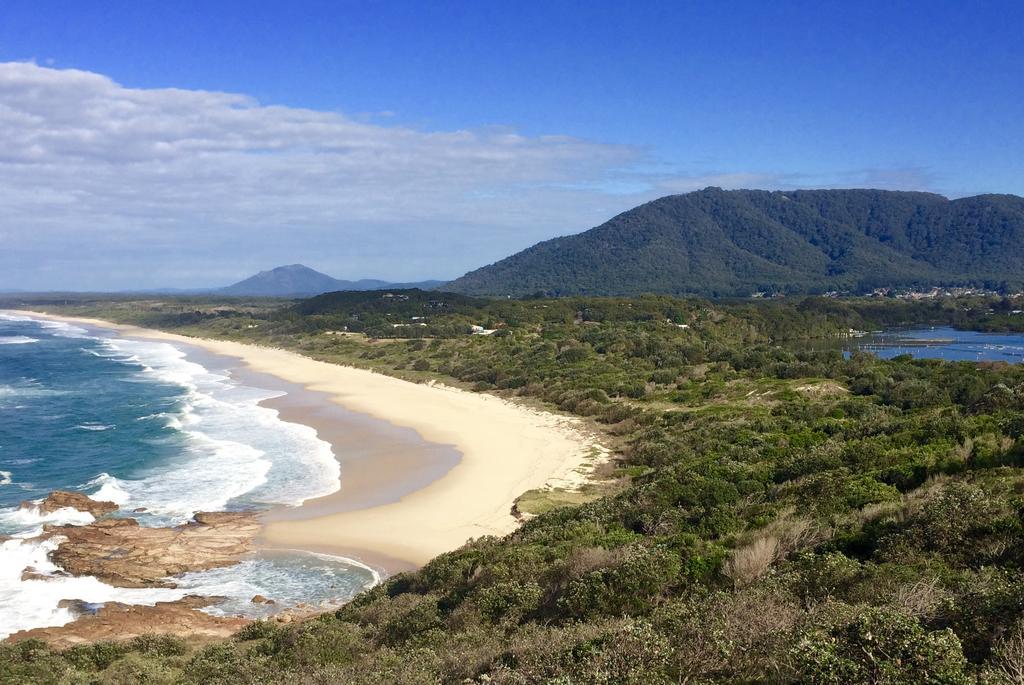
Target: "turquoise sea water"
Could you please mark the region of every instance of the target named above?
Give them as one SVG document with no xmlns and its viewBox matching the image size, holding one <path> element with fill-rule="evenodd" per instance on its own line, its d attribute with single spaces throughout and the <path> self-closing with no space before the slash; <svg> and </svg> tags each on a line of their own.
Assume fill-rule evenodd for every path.
<svg viewBox="0 0 1024 685">
<path fill-rule="evenodd" d="M 48 562 L 47 554 L 59 541 L 33 542 L 45 523 L 88 523 L 92 516 L 67 509 L 43 517 L 37 509 L 20 507 L 21 502 L 41 499 L 54 489 L 79 490 L 97 499 L 112 500 L 144 526 L 169 526 L 187 521 L 197 511 L 264 509 L 277 504 L 293 505 L 338 489 L 340 468 L 329 444 L 319 439 L 312 428 L 282 421 L 275 411 L 258 404 L 278 393 L 235 383 L 226 372 L 198 365 L 170 343 L 125 340 L 107 332 L 0 313 L 0 534 L 13 537 L 0 545 L 0 636 L 24 628 L 62 623 L 73 618 L 59 601 L 153 603 L 192 593 L 225 597 L 211 612 L 259 615 L 269 610 L 248 601 L 255 593 L 276 599 L 276 609 L 299 603 L 328 603 L 343 600 L 377 579 L 371 570 L 347 559 L 302 553 L 258 555 L 231 568 L 186 575 L 178 580 L 179 590 L 129 590 L 112 588 L 90 578 L 65 578 Z M 51 580 L 20 580 L 26 567 L 53 573 Z"/>
</svg>

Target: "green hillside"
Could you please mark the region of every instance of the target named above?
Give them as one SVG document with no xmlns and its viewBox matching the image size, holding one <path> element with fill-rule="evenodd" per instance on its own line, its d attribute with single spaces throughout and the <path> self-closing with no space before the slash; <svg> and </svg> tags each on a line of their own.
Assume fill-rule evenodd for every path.
<svg viewBox="0 0 1024 685">
<path fill-rule="evenodd" d="M 954 200 L 927 193 L 870 190 L 732 191 L 710 188 L 698 192 L 661 198 L 628 211 L 585 233 L 549 240 L 446 284 L 444 289 L 473 295 L 631 295 L 649 293 L 745 296 L 757 292 L 804 294 L 832 290 L 863 291 L 882 286 L 975 285 L 997 288 L 1017 287 L 1024 282 L 1024 198 L 1010 195 L 985 195 Z"/>
</svg>

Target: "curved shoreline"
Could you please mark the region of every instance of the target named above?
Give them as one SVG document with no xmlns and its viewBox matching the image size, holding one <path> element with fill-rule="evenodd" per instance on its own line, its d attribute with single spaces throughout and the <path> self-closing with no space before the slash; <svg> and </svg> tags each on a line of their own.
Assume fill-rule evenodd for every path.
<svg viewBox="0 0 1024 685">
<path fill-rule="evenodd" d="M 513 501 L 525 491 L 554 483 L 562 486 L 581 483 L 593 440 L 583 434 L 579 420 L 531 409 L 495 396 L 474 393 L 436 384 L 417 384 L 366 370 L 318 361 L 293 352 L 228 341 L 190 337 L 94 319 L 20 310 L 24 314 L 109 328 L 131 337 L 180 343 L 238 360 L 244 368 L 323 394 L 334 404 L 415 431 L 423 440 L 436 445 L 452 445 L 463 457 L 445 473 L 394 501 L 352 509 L 338 493 L 296 507 L 267 513 L 261 539 L 267 548 L 298 548 L 350 557 L 389 572 L 413 568 L 478 536 L 508 534 L 520 524 L 512 514 Z"/>
</svg>

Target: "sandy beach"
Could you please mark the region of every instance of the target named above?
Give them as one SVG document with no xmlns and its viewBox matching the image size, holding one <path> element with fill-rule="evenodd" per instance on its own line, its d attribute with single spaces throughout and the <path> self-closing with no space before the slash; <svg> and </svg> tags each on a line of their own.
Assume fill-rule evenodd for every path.
<svg viewBox="0 0 1024 685">
<path fill-rule="evenodd" d="M 525 491 L 546 486 L 573 486 L 584 481 L 594 440 L 583 432 L 578 420 L 528 408 L 497 397 L 434 384 L 416 384 L 366 370 L 317 361 L 289 351 L 221 340 L 194 338 L 94 319 L 50 315 L 40 312 L 22 313 L 118 330 L 124 336 L 179 343 L 238 360 L 241 370 L 271 376 L 322 396 L 323 401 L 401 429 L 411 430 L 435 452 L 426 462 L 422 459 L 423 444 L 414 450 L 407 440 L 382 445 L 347 462 L 346 449 L 331 432 L 330 409 L 305 396 L 298 406 L 285 399 L 279 409 L 285 418 L 314 426 L 323 439 L 331 441 L 341 462 L 342 488 L 338 492 L 294 508 L 275 510 L 266 515 L 262 539 L 266 546 L 332 552 L 358 559 L 389 573 L 420 565 L 437 555 L 457 548 L 471 538 L 489 535 L 504 535 L 514 530 L 520 522 L 510 513 L 515 499 Z M 349 431 L 346 440 L 351 449 L 356 441 Z M 419 462 L 408 455 L 419 449 Z"/>
</svg>

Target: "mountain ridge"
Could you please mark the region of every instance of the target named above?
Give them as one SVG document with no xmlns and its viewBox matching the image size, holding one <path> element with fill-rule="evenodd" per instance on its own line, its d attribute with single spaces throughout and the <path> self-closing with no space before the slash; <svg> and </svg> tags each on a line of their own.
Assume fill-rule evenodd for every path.
<svg viewBox="0 0 1024 685">
<path fill-rule="evenodd" d="M 473 295 L 634 295 L 647 292 L 677 295 L 745 296 L 760 292 L 811 294 L 832 290 L 865 291 L 882 286 L 987 284 L 1017 286 L 1024 283 L 1024 197 L 990 194 L 950 200 L 938 194 L 906 191 L 861 190 L 731 191 L 708 188 L 690 193 L 662 197 L 622 213 L 589 231 L 544 241 L 490 265 L 474 270 L 445 285 L 446 290 Z"/>
</svg>

